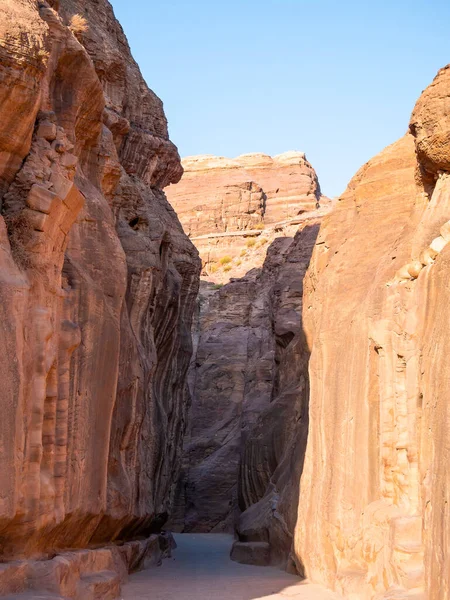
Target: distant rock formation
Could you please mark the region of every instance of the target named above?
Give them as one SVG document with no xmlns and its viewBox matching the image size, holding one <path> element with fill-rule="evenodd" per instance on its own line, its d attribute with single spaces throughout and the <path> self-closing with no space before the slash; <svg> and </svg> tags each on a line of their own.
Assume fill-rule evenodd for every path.
<svg viewBox="0 0 450 600">
<path fill-rule="evenodd" d="M 293 235 L 300 224 L 327 211 L 331 201 L 322 195 L 316 173 L 302 152 L 291 151 L 274 157 L 263 154 L 246 154 L 233 159 L 203 155 L 183 159 L 184 174 L 180 182 L 167 188 L 168 199 L 174 207 L 186 232 L 199 250 L 203 263 L 203 278 L 216 283 L 226 283 L 233 277 L 242 277 L 253 267 L 261 267 L 268 248 L 274 239 L 287 232 Z"/>
<path fill-rule="evenodd" d="M 1 322 L 0 529 L 0 558 L 47 557 L 59 551 L 134 539 L 159 531 L 169 513 L 178 472 L 188 394 L 186 376 L 191 350 L 190 330 L 201 262 L 161 189 L 181 177 L 182 169 L 176 148 L 170 141 L 161 101 L 146 86 L 107 0 L 90 3 L 80 0 L 43 1 L 3 0 L 0 21 L 0 300 Z M 0 570 L 0 594 L 31 584 L 28 575 L 9 578 Z M 140 550 L 130 546 L 124 555 L 129 567 Z"/>
</svg>

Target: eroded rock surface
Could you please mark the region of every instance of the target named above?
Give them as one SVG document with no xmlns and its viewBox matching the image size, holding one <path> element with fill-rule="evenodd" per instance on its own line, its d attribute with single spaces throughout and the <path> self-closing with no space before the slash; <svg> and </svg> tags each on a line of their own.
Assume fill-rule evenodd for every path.
<svg viewBox="0 0 450 600">
<path fill-rule="evenodd" d="M 161 101 L 146 87 L 108 0 L 45 2 L 3 0 L 0 27 L 0 183 L 1 205 L 0 230 L 1 389 L 0 462 L 0 559 L 45 556 L 65 548 L 79 548 L 144 536 L 159 530 L 169 513 L 178 469 L 188 394 L 186 376 L 191 350 L 190 326 L 197 292 L 200 261 L 163 192 L 163 187 L 180 179 L 182 169 L 176 147 L 170 142 Z"/>
<path fill-rule="evenodd" d="M 334 210 L 323 222 L 305 285 L 304 320 L 310 353 L 310 430 L 301 487 L 295 546 L 297 562 L 303 562 L 308 576 L 351 598 L 422 598 L 443 600 L 449 597 L 448 485 L 448 351 L 450 240 L 449 110 L 450 69 L 443 69 L 419 100 L 412 115 L 410 133 L 370 161 L 357 173 Z"/>
<path fill-rule="evenodd" d="M 237 530 L 242 542 L 257 542 L 250 548 L 240 547 L 233 552 L 233 557 L 251 556 L 252 561 L 263 556 L 266 563 L 286 566 L 291 546 L 298 501 L 298 481 L 301 471 L 307 428 L 307 379 L 305 375 L 308 355 L 302 334 L 301 315 L 303 279 L 319 228 L 319 219 L 302 227 L 294 237 L 278 237 L 270 247 L 263 267 L 249 272 L 246 277 L 235 280 L 219 289 L 212 284 L 203 282 L 200 295 L 201 306 L 197 326 L 197 347 L 191 372 L 192 402 L 185 445 L 183 471 L 179 484 L 177 502 L 172 527 L 184 531 L 220 532 Z M 253 546 L 264 548 L 264 552 L 250 552 Z M 300 430 L 304 436 L 293 436 Z"/>
<path fill-rule="evenodd" d="M 304 153 L 291 151 L 274 157 L 262 154 L 250 154 L 231 159 L 206 155 L 183 158 L 184 174 L 180 182 L 167 188 L 168 199 L 175 208 L 185 230 L 200 252 L 203 263 L 203 278 L 214 283 L 227 283 L 232 277 L 243 277 L 251 268 L 262 267 L 267 250 L 273 240 L 282 235 L 294 236 L 300 224 L 311 218 L 316 218 L 329 209 L 330 200 L 322 195 L 316 173 L 306 158 Z"/>
<path fill-rule="evenodd" d="M 185 174 L 179 183 L 168 188 L 169 197 L 202 257 L 204 269 L 194 329 L 194 357 L 189 376 L 192 395 L 182 470 L 171 527 L 176 530 L 190 532 L 237 532 L 239 539 L 231 556 L 236 560 L 263 564 L 292 565 L 290 553 L 298 503 L 298 482 L 302 468 L 307 429 L 307 370 L 308 354 L 302 333 L 301 313 L 304 276 L 317 235 L 321 218 L 330 210 L 333 202 L 321 195 L 317 175 L 303 153 L 290 152 L 273 158 L 261 154 L 245 155 L 233 160 L 213 157 L 194 157 L 184 160 Z"/>
</svg>

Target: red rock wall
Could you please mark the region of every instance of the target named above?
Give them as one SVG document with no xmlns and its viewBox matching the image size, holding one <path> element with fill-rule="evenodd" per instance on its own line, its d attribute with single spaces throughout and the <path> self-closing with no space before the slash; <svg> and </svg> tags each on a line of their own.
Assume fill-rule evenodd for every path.
<svg viewBox="0 0 450 600">
<path fill-rule="evenodd" d="M 175 510 L 169 526 L 182 531 L 236 531 L 239 539 L 233 550 L 233 558 L 240 561 L 294 567 L 290 556 L 298 502 L 298 482 L 302 469 L 307 430 L 308 396 L 306 369 L 309 353 L 302 332 L 301 314 L 303 282 L 322 216 L 330 210 L 331 201 L 321 195 L 317 175 L 302 153 L 289 152 L 274 158 L 264 155 L 245 155 L 233 160 L 213 157 L 194 157 L 184 160 L 185 174 L 179 183 L 168 188 L 169 197 L 203 259 L 204 269 L 194 336 L 196 349 L 190 375 L 192 398 L 185 443 L 182 475 L 179 482 Z"/>
<path fill-rule="evenodd" d="M 210 281 L 223 284 L 236 277 L 243 277 L 251 268 L 262 267 L 268 247 L 276 238 L 286 234 L 294 235 L 299 225 L 310 219 L 319 217 L 330 208 L 331 201 L 321 194 L 317 175 L 303 153 L 291 151 L 274 157 L 262 154 L 248 154 L 232 159 L 210 156 L 197 156 L 183 159 L 184 175 L 179 183 L 168 187 L 167 192 L 169 200 L 174 207 L 186 232 L 199 250 L 203 265 L 202 277 Z"/>
<path fill-rule="evenodd" d="M 167 189 L 168 198 L 179 213 L 180 219 L 189 235 L 197 236 L 203 233 L 223 232 L 233 229 L 244 228 L 236 217 L 246 218 L 249 225 L 259 221 L 262 213 L 265 223 L 270 224 L 297 216 L 300 211 L 313 210 L 317 201 L 321 200 L 321 193 L 317 175 L 303 153 L 291 151 L 274 157 L 258 153 L 242 155 L 234 159 L 204 155 L 190 157 L 183 159 L 184 174 L 180 183 Z M 264 192 L 264 200 L 261 211 L 246 211 L 245 203 L 232 195 L 232 188 L 245 182 L 256 182 Z M 233 198 L 234 202 L 227 202 L 227 197 Z M 224 214 L 224 208 L 228 210 L 228 214 Z M 211 219 L 215 226 L 211 228 Z M 223 188 L 230 191 L 224 193 Z"/>
<path fill-rule="evenodd" d="M 411 117 L 410 133 L 367 163 L 354 177 L 333 213 L 324 219 L 307 277 L 304 304 L 304 322 L 310 350 L 310 425 L 305 464 L 300 487 L 300 501 L 295 540 L 296 560 L 304 564 L 307 576 L 351 598 L 420 598 L 444 600 L 449 597 L 448 485 L 448 279 L 450 255 L 449 112 L 450 69 L 445 68 L 422 94 Z"/>
<path fill-rule="evenodd" d="M 0 24 L 0 115 L 0 184 L 2 215 L 0 219 L 0 293 L 2 366 L 0 445 L 0 533 L 2 558 L 43 554 L 56 548 L 77 547 L 143 535 L 160 528 L 170 509 L 178 469 L 188 394 L 186 376 L 191 351 L 190 325 L 198 287 L 199 259 L 161 189 L 180 178 L 182 171 L 177 151 L 167 136 L 167 125 L 160 100 L 146 87 L 108 2 L 61 1 L 58 13 L 45 2 L 3 0 Z M 87 19 L 86 31 L 67 26 L 76 12 Z"/>
</svg>

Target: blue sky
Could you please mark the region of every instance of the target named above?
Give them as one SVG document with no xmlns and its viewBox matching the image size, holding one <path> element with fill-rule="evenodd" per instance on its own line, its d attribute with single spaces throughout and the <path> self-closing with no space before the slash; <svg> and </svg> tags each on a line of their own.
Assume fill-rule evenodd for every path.
<svg viewBox="0 0 450 600">
<path fill-rule="evenodd" d="M 431 81 L 439 68 L 450 62 L 450 2 L 446 0 L 380 0 L 373 2 L 350 0 L 226 0 L 112 0 L 116 15 L 121 22 L 147 83 L 163 99 L 171 137 L 183 156 L 195 154 L 214 154 L 232 157 L 249 152 L 279 153 L 289 150 L 303 150 L 318 173 L 323 192 L 331 196 L 341 194 L 351 177 L 362 164 L 406 131 L 411 111 L 418 96 Z"/>
</svg>

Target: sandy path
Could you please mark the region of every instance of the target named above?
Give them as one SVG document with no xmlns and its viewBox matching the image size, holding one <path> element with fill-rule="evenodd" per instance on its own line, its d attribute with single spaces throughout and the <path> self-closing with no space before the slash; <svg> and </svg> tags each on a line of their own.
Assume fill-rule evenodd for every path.
<svg viewBox="0 0 450 600">
<path fill-rule="evenodd" d="M 336 600 L 337 596 L 315 585 L 302 582 L 296 577 L 274 568 L 249 566 L 235 563 L 228 558 L 232 540 L 231 536 L 219 534 L 183 534 L 175 536 L 178 547 L 174 552 L 172 559 L 164 560 L 162 566 L 132 576 L 129 583 L 124 586 L 122 596 L 123 600 L 252 600 L 269 598 L 273 600 Z"/>
</svg>

